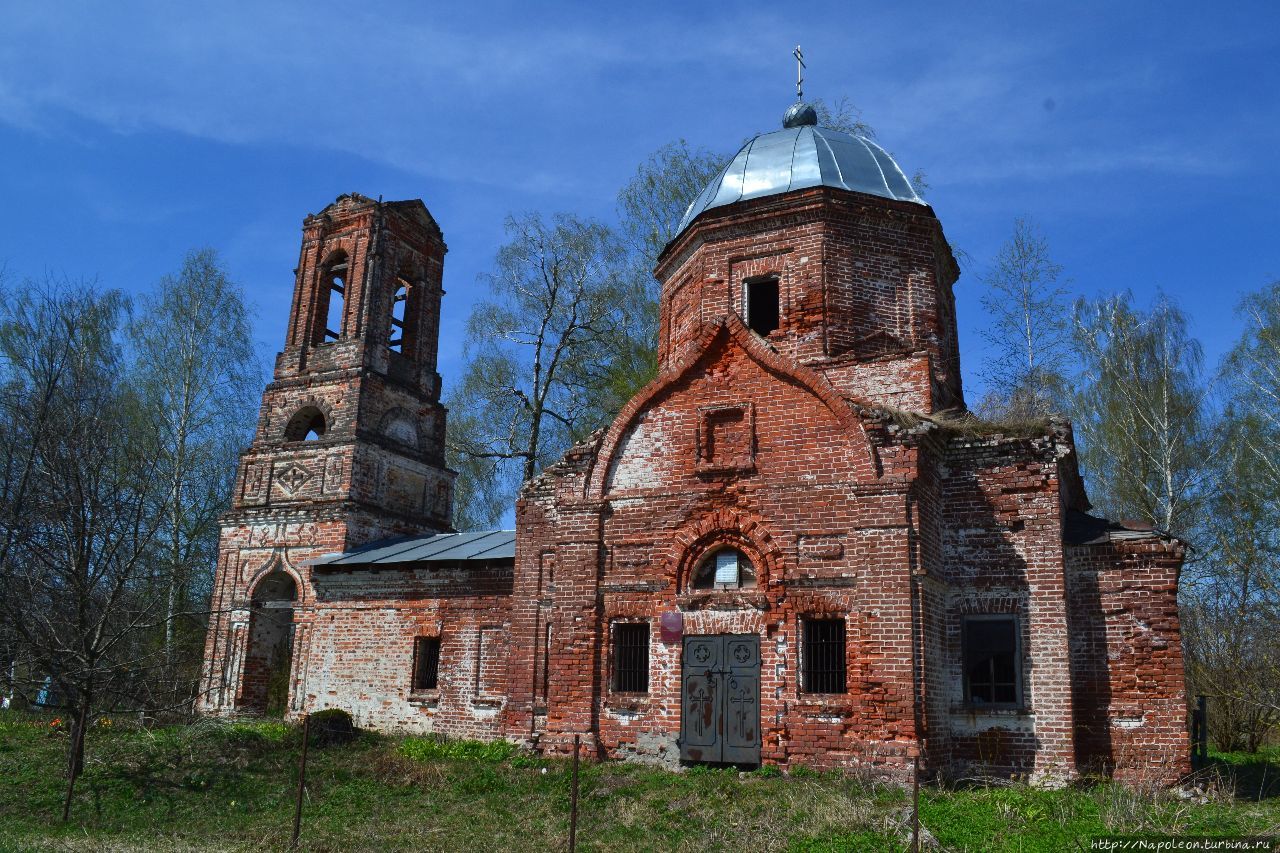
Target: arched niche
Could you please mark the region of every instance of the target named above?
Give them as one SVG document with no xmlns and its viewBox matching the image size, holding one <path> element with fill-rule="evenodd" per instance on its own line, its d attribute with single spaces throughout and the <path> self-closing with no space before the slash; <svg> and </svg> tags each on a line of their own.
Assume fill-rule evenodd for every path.
<svg viewBox="0 0 1280 853">
<path fill-rule="evenodd" d="M 287 706 L 292 662 L 294 623 L 294 610 L 298 596 L 297 583 L 291 574 L 277 567 L 260 578 L 254 586 L 250 602 L 251 608 L 240 705 L 244 710 L 267 715 L 281 715 Z"/>
</svg>

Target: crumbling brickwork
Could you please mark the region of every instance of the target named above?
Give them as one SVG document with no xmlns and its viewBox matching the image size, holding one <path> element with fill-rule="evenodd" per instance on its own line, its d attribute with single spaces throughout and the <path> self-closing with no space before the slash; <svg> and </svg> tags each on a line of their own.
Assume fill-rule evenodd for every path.
<svg viewBox="0 0 1280 853">
<path fill-rule="evenodd" d="M 918 764 L 930 776 L 1012 775 L 1057 782 L 1091 771 L 1172 782 L 1188 769 L 1176 596 L 1182 545 L 1167 537 L 1090 518 L 1068 424 L 1003 434 L 964 419 L 952 288 L 959 271 L 937 220 L 925 205 L 820 186 L 709 208 L 678 236 L 661 257 L 659 375 L 600 430 L 525 487 L 516 508 L 514 556 L 426 563 L 375 556 L 449 533 L 452 474 L 443 464 L 445 417 L 434 367 L 444 243 L 421 202 L 382 203 L 347 195 L 307 222 L 288 335 L 224 523 L 202 708 L 208 713 L 344 708 L 370 728 L 513 740 L 545 753 L 565 752 L 578 736 L 591 754 L 666 764 L 701 761 L 858 768 L 887 778 L 908 779 Z M 336 298 L 346 300 L 341 328 L 332 328 Z M 401 536 L 384 550 L 360 547 Z"/>
</svg>

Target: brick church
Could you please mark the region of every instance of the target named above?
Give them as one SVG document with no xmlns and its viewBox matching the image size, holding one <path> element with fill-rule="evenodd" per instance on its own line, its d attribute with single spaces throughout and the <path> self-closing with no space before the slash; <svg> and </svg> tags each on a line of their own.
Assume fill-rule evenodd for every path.
<svg viewBox="0 0 1280 853">
<path fill-rule="evenodd" d="M 838 766 L 909 779 L 916 757 L 928 776 L 1014 773 L 1051 781 L 1097 771 L 1173 781 L 1189 769 L 1177 591 L 1184 546 L 1167 535 L 1090 516 L 1069 424 L 1051 421 L 1041 430 L 1003 431 L 964 417 L 953 289 L 959 270 L 938 219 L 886 152 L 871 141 L 817 126 L 813 108 L 795 104 L 780 129 L 753 137 L 693 202 L 654 271 L 661 285 L 659 375 L 607 425 L 522 489 L 514 531 L 455 533 L 451 526 L 453 475 L 444 460 L 446 421 L 436 363 L 445 247 L 441 229 L 421 201 L 380 202 L 351 193 L 306 219 L 287 334 L 223 523 L 200 707 L 208 715 L 347 709 L 365 728 L 514 741 L 541 752 L 564 752 L 578 735 L 591 755 L 658 762 Z"/>
</svg>

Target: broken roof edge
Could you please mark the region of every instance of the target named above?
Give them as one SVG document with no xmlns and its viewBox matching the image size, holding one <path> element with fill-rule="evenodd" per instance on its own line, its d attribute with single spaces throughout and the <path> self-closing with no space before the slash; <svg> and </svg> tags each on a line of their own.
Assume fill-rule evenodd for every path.
<svg viewBox="0 0 1280 853">
<path fill-rule="evenodd" d="M 414 536 L 393 537 L 372 542 L 351 551 L 321 555 L 305 562 L 308 566 L 321 569 L 364 566 L 399 566 L 416 563 L 454 563 L 487 562 L 498 560 L 513 560 L 515 555 L 515 530 L 494 530 L 463 533 L 436 533 Z"/>
<path fill-rule="evenodd" d="M 1187 546 L 1183 540 L 1146 522 L 1130 520 L 1115 521 L 1070 508 L 1065 515 L 1063 526 L 1063 542 L 1070 546 L 1084 546 L 1153 539 Z"/>
</svg>

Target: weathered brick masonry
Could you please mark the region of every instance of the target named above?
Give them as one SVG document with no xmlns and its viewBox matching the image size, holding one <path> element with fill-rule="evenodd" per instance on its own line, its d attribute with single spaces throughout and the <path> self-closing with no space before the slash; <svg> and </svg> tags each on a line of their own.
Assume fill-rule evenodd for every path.
<svg viewBox="0 0 1280 853">
<path fill-rule="evenodd" d="M 517 506 L 514 557 L 390 562 L 363 546 L 401 536 L 404 546 L 448 541 L 452 476 L 442 462 L 445 419 L 435 367 L 444 243 L 422 202 L 383 203 L 348 195 L 307 221 L 288 335 L 224 525 L 202 707 L 207 713 L 345 707 L 366 727 L 515 740 L 542 751 L 565 751 L 576 736 L 601 757 L 859 767 L 906 779 L 917 754 L 929 774 L 1016 773 L 1055 780 L 1094 770 L 1173 781 L 1188 768 L 1176 592 L 1183 551 L 1174 539 L 1089 517 L 1069 425 L 1004 435 L 964 419 L 952 285 L 959 272 L 934 211 L 916 199 L 821 183 L 712 204 L 695 216 L 660 257 L 659 375 L 607 426 L 525 487 Z M 334 293 L 345 299 L 342 329 L 324 326 Z"/>
</svg>

